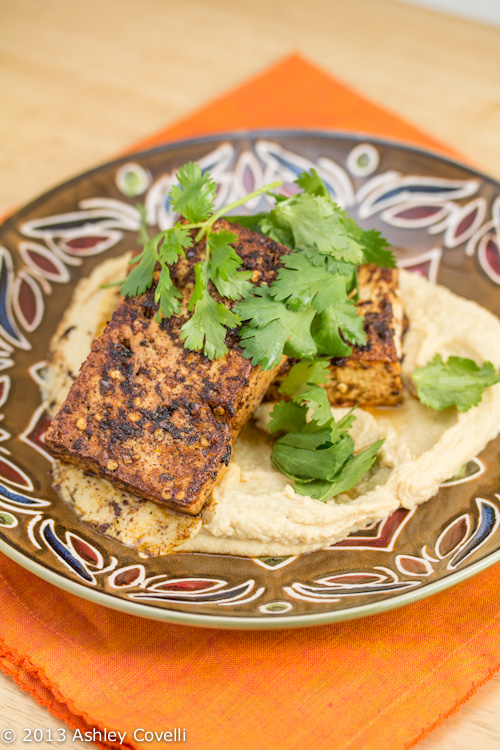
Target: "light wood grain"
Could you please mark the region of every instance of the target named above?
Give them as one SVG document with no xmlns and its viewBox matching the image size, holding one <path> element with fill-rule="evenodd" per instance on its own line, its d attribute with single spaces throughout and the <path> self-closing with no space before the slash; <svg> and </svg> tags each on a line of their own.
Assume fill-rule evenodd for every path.
<svg viewBox="0 0 500 750">
<path fill-rule="evenodd" d="M 74 737 L 74 732 L 67 724 L 57 719 L 44 708 L 37 703 L 29 694 L 21 691 L 15 683 L 0 673 L 0 732 L 6 728 L 14 730 L 16 737 L 15 741 L 5 746 L 0 738 L 0 748 L 9 747 L 15 750 L 27 749 L 38 750 L 54 750 L 54 748 L 73 748 L 73 750 L 95 750 L 95 744 L 86 742 Z M 36 727 L 42 729 L 44 738 L 41 742 L 23 741 L 29 737 L 26 732 L 26 727 L 34 731 Z M 52 737 L 53 741 L 48 740 Z"/>
<path fill-rule="evenodd" d="M 481 168 L 500 178 L 500 30 L 386 0 L 255 0 L 245 3 L 234 0 L 84 0 L 15 0 L 0 0 L 2 115 L 0 119 L 0 213 L 25 202 L 59 182 L 123 150 L 130 143 L 175 120 L 291 52 L 301 52 L 354 87 L 448 143 Z M 422 750 L 492 750 L 500 747 L 500 676 L 480 688 L 475 696 L 419 746 Z M 0 674 L 0 729 L 8 725 L 20 732 L 24 726 L 56 729 L 62 725 L 11 681 Z M 64 746 L 80 750 L 85 745 L 68 742 Z M 36 747 L 51 748 L 50 742 Z"/>
<path fill-rule="evenodd" d="M 489 172 L 500 174 L 499 30 L 421 9 L 379 0 L 253 0 L 247 3 L 230 0 L 185 0 L 181 4 L 166 0 L 89 0 L 66 3 L 61 0 L 1 0 L 2 41 L 2 100 L 0 172 L 5 175 L 0 186 L 0 210 L 21 203 L 58 182 L 109 157 L 143 135 L 173 121 L 291 51 L 301 51 L 323 67 L 455 147 Z"/>
</svg>

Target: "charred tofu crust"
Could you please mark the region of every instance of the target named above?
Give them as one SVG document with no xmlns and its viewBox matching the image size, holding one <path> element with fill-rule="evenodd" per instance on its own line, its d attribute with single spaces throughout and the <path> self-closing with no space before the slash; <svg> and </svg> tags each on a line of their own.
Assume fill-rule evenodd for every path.
<svg viewBox="0 0 500 750">
<path fill-rule="evenodd" d="M 194 264 L 204 257 L 205 245 L 204 240 L 188 250 L 186 259 L 177 265 L 172 276 L 183 295 L 181 314 L 157 324 L 153 288 L 141 297 L 122 301 L 101 336 L 93 342 L 91 352 L 74 383 L 66 400 L 46 433 L 46 444 L 55 455 L 108 479 L 114 484 L 136 495 L 165 505 L 174 510 L 194 515 L 200 512 L 229 463 L 234 439 L 257 407 L 276 374 L 276 370 L 264 372 L 242 356 L 237 331 L 229 331 L 225 341 L 230 352 L 223 358 L 211 361 L 201 353 L 186 350 L 179 338 L 180 328 L 188 316 L 187 305 L 194 283 Z M 273 282 L 280 264 L 280 259 L 289 249 L 259 234 L 220 219 L 214 229 L 229 229 L 239 237 L 233 246 L 242 259 L 242 269 L 253 271 L 253 280 L 256 284 Z"/>
<path fill-rule="evenodd" d="M 403 398 L 403 386 L 401 376 L 401 342 L 403 330 L 403 309 L 399 294 L 397 269 L 381 268 L 370 264 L 358 268 L 359 297 L 357 308 L 359 314 L 364 316 L 364 329 L 368 340 L 364 346 L 353 346 L 353 353 L 348 357 L 331 359 L 330 378 L 325 387 L 331 404 L 337 406 L 350 406 L 356 404 L 363 406 L 393 406 L 401 403 Z M 283 367 L 266 396 L 266 400 L 274 400 L 281 397 L 278 391 L 279 385 L 293 362 L 289 360 Z"/>
</svg>

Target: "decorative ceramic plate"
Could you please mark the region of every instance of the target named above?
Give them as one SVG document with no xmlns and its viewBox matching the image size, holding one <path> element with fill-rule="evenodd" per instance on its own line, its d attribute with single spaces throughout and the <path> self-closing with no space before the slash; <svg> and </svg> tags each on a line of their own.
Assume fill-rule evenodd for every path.
<svg viewBox="0 0 500 750">
<path fill-rule="evenodd" d="M 160 229 L 169 226 L 173 218 L 167 197 L 176 168 L 191 159 L 210 169 L 219 186 L 218 204 L 227 203 L 267 182 L 282 179 L 287 190 L 298 173 L 315 166 L 336 200 L 365 226 L 380 229 L 397 250 L 399 264 L 480 303 L 500 315 L 500 184 L 456 162 L 427 152 L 368 137 L 306 132 L 270 132 L 228 134 L 172 144 L 119 159 L 78 177 L 44 195 L 9 218 L 0 229 L 0 410 L 0 550 L 36 575 L 83 598 L 139 616 L 194 625 L 236 628 L 297 627 L 361 617 L 413 602 L 459 582 L 500 560 L 500 439 L 493 442 L 444 485 L 433 499 L 412 511 L 400 509 L 389 518 L 325 550 L 296 557 L 250 558 L 181 553 L 148 559 L 85 525 L 51 487 L 51 458 L 43 445 L 47 420 L 38 390 L 51 335 L 70 300 L 75 283 L 106 257 L 116 256 L 136 246 L 139 217 L 134 204 L 143 200 Z M 249 206 L 256 212 L 263 204 Z"/>
</svg>

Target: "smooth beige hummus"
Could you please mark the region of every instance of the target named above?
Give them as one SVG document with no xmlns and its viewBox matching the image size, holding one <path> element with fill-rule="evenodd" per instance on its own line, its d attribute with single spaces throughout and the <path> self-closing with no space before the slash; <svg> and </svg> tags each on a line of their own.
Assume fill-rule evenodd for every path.
<svg viewBox="0 0 500 750">
<path fill-rule="evenodd" d="M 500 384 L 486 390 L 480 405 L 461 415 L 453 408 L 440 413 L 421 405 L 407 389 L 402 407 L 366 411 L 359 409 L 352 433 L 358 451 L 380 437 L 386 438 L 377 463 L 353 490 L 324 503 L 296 494 L 288 480 L 272 468 L 265 427 L 272 405 L 263 404 L 235 443 L 232 462 L 200 519 L 185 518 L 112 487 L 106 480 L 86 475 L 80 468 L 58 462 L 55 469 L 55 481 L 62 496 L 74 505 L 83 520 L 124 543 L 137 547 L 143 554 L 158 555 L 175 550 L 254 556 L 296 554 L 323 548 L 346 537 L 351 532 L 389 515 L 399 507 L 411 508 L 435 495 L 441 483 L 459 470 L 462 465 L 485 447 L 500 431 Z M 404 341 L 403 377 L 411 389 L 410 376 L 414 369 L 427 363 L 435 353 L 468 357 L 480 362 L 488 360 L 500 367 L 500 320 L 484 309 L 416 275 L 400 271 L 401 296 L 411 325 Z M 44 395 L 54 413 L 67 395 L 74 375 L 90 349 L 91 341 L 118 301 L 116 291 L 99 289 L 100 285 L 123 274 L 127 260 L 120 259 L 105 262 L 77 287 L 73 301 L 52 341 L 52 354 Z M 340 416 L 345 410 L 333 409 L 333 413 Z"/>
</svg>

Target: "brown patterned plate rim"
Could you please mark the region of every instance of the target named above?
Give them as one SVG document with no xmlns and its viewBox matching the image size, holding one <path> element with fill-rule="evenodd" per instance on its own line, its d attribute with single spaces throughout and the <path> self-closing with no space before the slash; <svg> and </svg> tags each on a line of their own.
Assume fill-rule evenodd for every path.
<svg viewBox="0 0 500 750">
<path fill-rule="evenodd" d="M 473 576 L 500 561 L 500 547 L 478 560 L 435 581 L 427 583 L 418 589 L 369 604 L 350 607 L 337 611 L 313 612 L 297 615 L 282 614 L 278 617 L 232 616 L 201 614 L 162 608 L 126 600 L 105 592 L 90 588 L 61 572 L 55 572 L 16 548 L 15 544 L 0 538 L 0 551 L 30 572 L 62 589 L 93 602 L 114 609 L 150 619 L 202 627 L 242 629 L 260 629 L 302 627 L 336 622 L 373 615 L 410 604 L 444 590 Z M 500 182 L 484 173 L 457 160 L 428 149 L 424 149 L 396 140 L 375 137 L 364 133 L 326 130 L 279 129 L 233 131 L 176 141 L 121 156 L 75 176 L 39 196 L 9 216 L 0 227 L 1 232 L 13 227 L 26 211 L 36 208 L 52 197 L 107 169 L 117 168 L 128 163 L 165 153 L 228 141 L 233 143 L 245 138 L 254 142 L 260 139 L 278 140 L 282 138 L 317 139 L 351 142 L 398 150 L 404 155 L 409 153 L 432 159 L 459 169 L 470 176 L 489 183 L 500 193 Z"/>
</svg>

